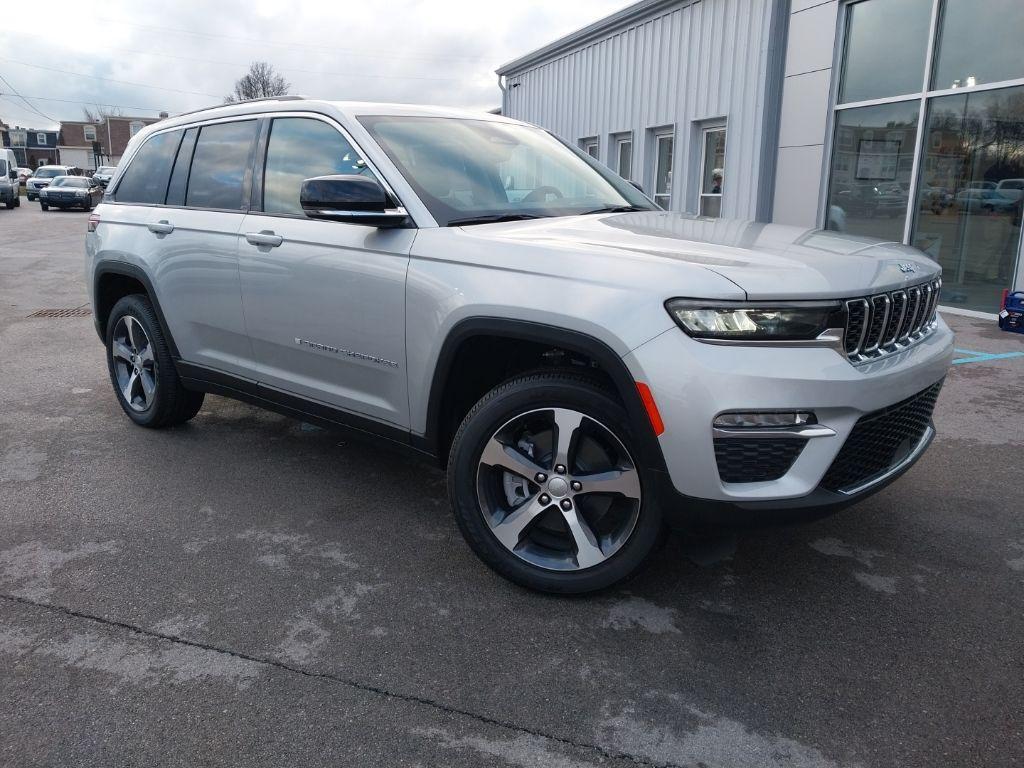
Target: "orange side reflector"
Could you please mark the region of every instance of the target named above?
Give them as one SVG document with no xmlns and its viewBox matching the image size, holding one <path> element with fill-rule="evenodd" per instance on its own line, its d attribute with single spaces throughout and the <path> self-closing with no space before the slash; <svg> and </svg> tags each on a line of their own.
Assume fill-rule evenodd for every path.
<svg viewBox="0 0 1024 768">
<path fill-rule="evenodd" d="M 649 387 L 645 383 L 639 382 L 635 383 L 647 413 L 649 419 L 656 436 L 659 436 L 665 432 L 665 426 Z"/>
</svg>

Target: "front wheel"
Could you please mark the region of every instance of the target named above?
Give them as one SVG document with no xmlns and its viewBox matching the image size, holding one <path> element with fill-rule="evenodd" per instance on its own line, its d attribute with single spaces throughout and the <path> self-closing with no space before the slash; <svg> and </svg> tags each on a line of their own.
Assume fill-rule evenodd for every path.
<svg viewBox="0 0 1024 768">
<path fill-rule="evenodd" d="M 203 402 L 204 393 L 185 390 L 179 378 L 167 343 L 156 315 L 147 297 L 143 295 L 129 295 L 117 302 L 111 312 L 107 322 L 106 342 L 109 373 L 120 406 L 133 422 L 143 427 L 160 428 L 181 424 L 197 414 Z"/>
<path fill-rule="evenodd" d="M 657 544 L 663 531 L 662 518 L 647 489 L 646 470 L 636 462 L 636 437 L 623 407 L 598 383 L 571 373 L 553 372 L 528 375 L 500 385 L 479 401 L 465 418 L 454 440 L 449 462 L 449 491 L 457 523 L 471 548 L 489 567 L 516 583 L 537 590 L 566 594 L 585 593 L 607 588 L 635 573 Z"/>
<path fill-rule="evenodd" d="M 44 203 L 40 203 L 42 212 L 43 211 L 48 211 L 49 207 L 48 205 Z"/>
</svg>

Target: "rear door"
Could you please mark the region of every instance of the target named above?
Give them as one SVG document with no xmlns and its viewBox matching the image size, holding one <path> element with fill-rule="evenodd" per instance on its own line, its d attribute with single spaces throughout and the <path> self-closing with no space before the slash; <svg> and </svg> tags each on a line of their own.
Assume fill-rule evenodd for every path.
<svg viewBox="0 0 1024 768">
<path fill-rule="evenodd" d="M 408 427 L 408 405 L 405 363 L 405 280 L 415 229 L 386 229 L 306 218 L 298 202 L 303 179 L 332 174 L 373 174 L 355 145 L 334 122 L 316 116 L 275 116 L 264 129 L 250 212 L 245 216 L 240 233 L 239 263 L 246 323 L 259 364 L 259 381 L 270 387 L 404 428 Z"/>
<path fill-rule="evenodd" d="M 183 360 L 209 369 L 255 379 L 252 351 L 243 320 L 238 267 L 238 234 L 247 207 L 251 165 L 258 129 L 258 119 L 214 123 L 156 134 L 138 151 L 114 193 L 115 204 L 103 217 L 114 216 L 133 229 L 132 247 L 141 257 L 153 281 L 165 319 Z"/>
</svg>

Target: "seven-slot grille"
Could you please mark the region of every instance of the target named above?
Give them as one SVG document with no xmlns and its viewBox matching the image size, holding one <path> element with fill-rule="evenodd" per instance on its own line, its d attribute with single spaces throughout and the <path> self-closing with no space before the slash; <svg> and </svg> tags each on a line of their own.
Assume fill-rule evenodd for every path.
<svg viewBox="0 0 1024 768">
<path fill-rule="evenodd" d="M 845 352 L 852 362 L 862 362 L 895 352 L 921 338 L 933 329 L 941 286 L 941 278 L 908 288 L 861 298 L 846 301 L 847 319 L 844 340 Z"/>
</svg>

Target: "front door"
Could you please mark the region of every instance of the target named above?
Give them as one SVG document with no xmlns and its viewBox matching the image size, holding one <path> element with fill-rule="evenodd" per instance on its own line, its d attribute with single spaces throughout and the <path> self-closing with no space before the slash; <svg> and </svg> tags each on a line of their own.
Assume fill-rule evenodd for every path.
<svg viewBox="0 0 1024 768">
<path fill-rule="evenodd" d="M 271 122 L 262 177 L 256 180 L 251 212 L 245 216 L 240 232 L 239 264 L 246 325 L 258 363 L 259 379 L 266 386 L 407 429 L 408 409 L 404 324 L 406 275 L 415 229 L 391 230 L 306 218 L 298 202 L 303 179 L 336 174 L 372 173 L 347 137 L 333 124 L 314 117 L 279 117 Z"/>
</svg>

